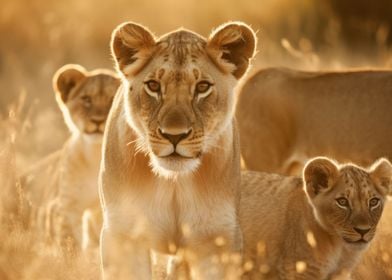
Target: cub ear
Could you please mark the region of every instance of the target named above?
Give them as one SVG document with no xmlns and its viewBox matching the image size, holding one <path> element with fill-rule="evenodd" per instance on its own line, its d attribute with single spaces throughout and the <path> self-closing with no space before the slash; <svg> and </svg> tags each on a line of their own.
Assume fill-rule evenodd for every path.
<svg viewBox="0 0 392 280">
<path fill-rule="evenodd" d="M 112 33 L 111 46 L 112 54 L 116 62 L 117 69 L 127 76 L 131 76 L 139 71 L 146 63 L 154 51 L 156 42 L 153 34 L 146 28 L 138 24 L 130 22 L 126 22 L 118 26 Z"/>
<path fill-rule="evenodd" d="M 319 157 L 311 160 L 306 164 L 303 173 L 303 177 L 305 185 L 305 190 L 310 198 L 313 198 L 320 193 L 332 187 L 336 181 L 339 173 L 337 165 L 331 160 L 327 158 L 323 157 Z"/>
<path fill-rule="evenodd" d="M 53 88 L 56 93 L 60 94 L 61 100 L 65 103 L 68 99 L 70 93 L 73 88 L 82 80 L 86 77 L 86 70 L 82 66 L 75 64 L 69 64 L 65 65 L 55 72 L 53 79 Z"/>
<path fill-rule="evenodd" d="M 392 195 L 392 189 L 391 185 L 392 177 L 392 165 L 387 159 L 383 158 L 375 162 L 370 169 L 370 176 L 376 184 L 377 188 L 379 188 L 380 193 L 384 195 Z"/>
<path fill-rule="evenodd" d="M 231 73 L 238 79 L 242 77 L 246 72 L 250 63 L 250 59 L 252 59 L 255 54 L 257 38 L 254 31 L 247 25 L 241 22 L 234 22 L 232 23 L 224 24 L 219 27 L 210 35 L 207 46 L 207 50 L 210 56 L 215 62 L 224 72 Z"/>
</svg>

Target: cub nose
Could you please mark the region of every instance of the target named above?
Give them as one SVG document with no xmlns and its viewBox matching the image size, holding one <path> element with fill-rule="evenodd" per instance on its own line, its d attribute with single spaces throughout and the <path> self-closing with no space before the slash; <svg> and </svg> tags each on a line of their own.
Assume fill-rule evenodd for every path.
<svg viewBox="0 0 392 280">
<path fill-rule="evenodd" d="M 191 128 L 190 128 L 186 130 L 176 130 L 170 131 L 172 130 L 167 130 L 160 128 L 158 128 L 158 131 L 161 136 L 166 139 L 173 144 L 174 147 L 181 141 L 185 139 L 191 134 L 192 130 Z"/>
<path fill-rule="evenodd" d="M 362 228 L 354 227 L 353 229 L 362 236 L 363 236 L 370 231 L 370 227 L 368 228 Z"/>
</svg>

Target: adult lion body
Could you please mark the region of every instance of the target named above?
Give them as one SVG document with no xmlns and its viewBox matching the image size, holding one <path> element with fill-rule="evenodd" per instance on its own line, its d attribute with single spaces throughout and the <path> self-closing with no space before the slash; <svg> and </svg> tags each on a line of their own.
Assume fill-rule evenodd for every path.
<svg viewBox="0 0 392 280">
<path fill-rule="evenodd" d="M 279 175 L 247 171 L 243 173 L 240 218 L 244 241 L 244 256 L 245 264 L 250 261 L 252 265 L 248 276 L 252 279 L 346 279 L 375 235 L 377 225 L 382 213 L 387 194 L 391 192 L 392 166 L 387 160 L 378 161 L 368 170 L 352 165 L 338 165 L 325 158 L 316 158 L 307 164 L 304 171 L 304 179 Z"/>
<path fill-rule="evenodd" d="M 89 72 L 78 65 L 66 65 L 58 70 L 53 80 L 59 106 L 63 112 L 65 120 L 72 133 L 70 137 L 60 150 L 50 155 L 35 165 L 22 176 L 22 183 L 23 191 L 31 207 L 29 217 L 29 223 L 33 223 L 40 229 L 44 229 L 48 237 L 52 238 L 62 244 L 67 237 L 73 238 L 78 247 L 82 245 L 82 219 L 83 213 L 86 209 L 99 207 L 98 186 L 98 177 L 100 162 L 103 131 L 113 98 L 120 83 L 115 73 L 105 69 L 99 69 Z"/>
<path fill-rule="evenodd" d="M 241 235 L 238 224 L 237 209 L 239 202 L 240 160 L 236 128 L 233 122 L 234 102 L 234 89 L 238 80 L 246 71 L 255 47 L 254 33 L 245 24 L 235 23 L 225 25 L 212 34 L 209 40 L 189 31 L 178 30 L 157 39 L 142 26 L 132 23 L 121 24 L 113 33 L 112 49 L 119 71 L 123 77 L 123 85 L 116 98 L 108 122 L 108 128 L 105 133 L 100 192 L 104 211 L 104 225 L 101 237 L 102 268 L 105 279 L 151 279 L 150 250 L 173 255 L 182 253 L 193 277 L 197 279 L 224 279 L 225 271 L 214 259 L 219 251 L 239 252 L 241 245 Z"/>
<path fill-rule="evenodd" d="M 304 72 L 286 69 L 276 69 L 272 68 L 259 71 L 245 83 L 240 94 L 236 113 L 241 139 L 241 150 L 243 159 L 247 168 L 254 170 L 287 174 L 298 174 L 307 159 L 321 155 L 328 156 L 343 162 L 349 161 L 366 166 L 378 158 L 383 157 L 392 158 L 392 149 L 390 144 L 392 140 L 392 115 L 390 111 L 392 104 L 392 71 L 314 72 Z"/>
</svg>

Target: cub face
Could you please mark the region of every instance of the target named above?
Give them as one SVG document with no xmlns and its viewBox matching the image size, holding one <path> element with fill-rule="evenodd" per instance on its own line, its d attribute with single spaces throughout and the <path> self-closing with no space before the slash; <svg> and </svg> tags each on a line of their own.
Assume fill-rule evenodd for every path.
<svg viewBox="0 0 392 280">
<path fill-rule="evenodd" d="M 354 165 L 343 165 L 339 167 L 333 162 L 326 158 L 316 158 L 305 165 L 304 172 L 305 188 L 310 202 L 314 209 L 315 214 L 320 224 L 332 234 L 340 236 L 347 245 L 360 248 L 372 240 L 375 234 L 375 231 L 383 210 L 386 195 L 390 193 L 390 187 L 392 175 L 392 165 L 386 159 L 382 159 L 374 163 L 373 166 L 366 170 Z"/>
<path fill-rule="evenodd" d="M 233 89 L 248 67 L 250 58 L 254 55 L 256 40 L 254 32 L 244 23 L 230 23 L 217 29 L 208 40 L 190 31 L 178 30 L 156 39 L 152 33 L 142 26 L 132 23 L 121 24 L 112 34 L 112 52 L 117 63 L 117 68 L 123 77 L 125 93 L 125 110 L 128 124 L 137 132 L 139 146 L 149 157 L 154 171 L 160 175 L 193 171 L 197 168 L 204 153 L 216 144 L 215 141 L 229 124 L 233 116 L 234 104 Z"/>
<path fill-rule="evenodd" d="M 54 76 L 53 81 L 53 86 L 56 93 L 56 99 L 63 113 L 67 125 L 73 133 L 80 133 L 90 138 L 102 138 L 103 133 L 105 126 L 107 117 L 112 104 L 113 99 L 120 84 L 120 79 L 111 71 L 102 69 L 88 72 L 80 65 L 65 65 L 58 70 Z"/>
</svg>

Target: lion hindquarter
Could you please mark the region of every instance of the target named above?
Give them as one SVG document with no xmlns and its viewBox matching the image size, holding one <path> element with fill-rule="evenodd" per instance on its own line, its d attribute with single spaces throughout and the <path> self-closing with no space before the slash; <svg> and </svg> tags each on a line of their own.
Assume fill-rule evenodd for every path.
<svg viewBox="0 0 392 280">
<path fill-rule="evenodd" d="M 342 162 L 352 162 L 364 166 L 369 165 L 380 157 L 392 157 L 391 143 L 392 139 L 392 117 L 390 110 L 392 103 L 392 71 L 386 71 L 309 72 L 270 68 L 259 71 L 245 83 L 240 94 L 236 113 L 241 137 L 241 151 L 244 162 L 247 168 L 260 171 L 299 175 L 305 162 L 310 158 L 322 155 L 330 157 Z"/>
</svg>

